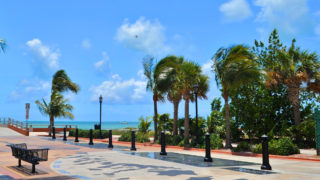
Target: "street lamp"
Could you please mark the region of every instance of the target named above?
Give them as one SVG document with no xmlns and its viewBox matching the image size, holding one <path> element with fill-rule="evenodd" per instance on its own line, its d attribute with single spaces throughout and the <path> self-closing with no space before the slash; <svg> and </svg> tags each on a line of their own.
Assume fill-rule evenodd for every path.
<svg viewBox="0 0 320 180">
<path fill-rule="evenodd" d="M 28 125 L 29 113 L 30 107 L 30 103 L 26 103 L 26 108 L 25 106 L 26 110 L 26 133 L 28 130 Z"/>
<path fill-rule="evenodd" d="M 197 145 L 199 141 L 198 132 L 198 111 L 197 100 L 199 88 L 199 85 L 197 84 L 195 84 L 194 87 L 195 100 L 196 114 L 196 141 Z"/>
<path fill-rule="evenodd" d="M 100 120 L 99 133 L 100 139 L 102 139 L 101 128 L 101 120 L 102 106 L 103 98 L 101 94 L 99 98 L 100 108 Z"/>
</svg>

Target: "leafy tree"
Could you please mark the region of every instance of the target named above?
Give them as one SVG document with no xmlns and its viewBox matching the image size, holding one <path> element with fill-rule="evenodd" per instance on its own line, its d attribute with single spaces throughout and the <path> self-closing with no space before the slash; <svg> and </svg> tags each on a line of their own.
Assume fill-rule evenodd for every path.
<svg viewBox="0 0 320 180">
<path fill-rule="evenodd" d="M 238 87 L 243 84 L 249 83 L 252 81 L 256 81 L 260 74 L 259 69 L 257 65 L 254 61 L 254 56 L 247 46 L 241 45 L 235 45 L 237 46 L 232 46 L 228 48 L 220 48 L 216 53 L 213 58 L 214 64 L 215 78 L 218 86 L 222 86 L 222 95 L 225 101 L 225 108 L 226 130 L 226 148 L 232 148 L 230 138 L 230 125 L 229 100 L 229 91 Z"/>
<path fill-rule="evenodd" d="M 223 124 L 224 118 L 221 109 L 222 108 L 221 103 L 221 99 L 219 98 L 214 98 L 211 104 L 211 113 L 209 117 L 207 119 L 207 125 L 208 131 L 209 133 L 213 133 L 218 134 L 218 128 L 222 126 Z"/>
<path fill-rule="evenodd" d="M 296 41 L 294 38 L 290 47 L 283 46 L 279 38 L 276 28 L 271 34 L 269 38 L 269 46 L 265 47 L 263 43 L 256 41 L 256 45 L 255 50 L 259 50 L 259 60 L 266 72 L 266 78 L 265 85 L 268 87 L 274 87 L 280 85 L 284 85 L 286 88 L 288 94 L 288 98 L 292 105 L 294 114 L 295 125 L 298 126 L 301 121 L 301 114 L 300 110 L 301 106 L 299 97 L 302 83 L 306 82 L 308 90 L 311 90 L 319 93 L 320 87 L 320 63 L 318 55 L 315 53 L 311 53 L 306 50 L 302 50 L 294 45 Z"/>
</svg>

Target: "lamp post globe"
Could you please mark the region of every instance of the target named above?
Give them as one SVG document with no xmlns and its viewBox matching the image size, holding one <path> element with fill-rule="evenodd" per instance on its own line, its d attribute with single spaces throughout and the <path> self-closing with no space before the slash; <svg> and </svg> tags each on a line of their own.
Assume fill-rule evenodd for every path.
<svg viewBox="0 0 320 180">
<path fill-rule="evenodd" d="M 102 106 L 103 98 L 101 94 L 99 98 L 100 108 L 100 120 L 99 133 L 100 139 L 102 139 L 101 128 L 101 121 L 102 115 L 101 117 L 102 113 Z"/>
<path fill-rule="evenodd" d="M 194 87 L 195 100 L 196 112 L 196 141 L 197 145 L 199 143 L 198 130 L 198 111 L 197 100 L 199 88 L 199 85 L 197 84 L 195 84 Z"/>
</svg>

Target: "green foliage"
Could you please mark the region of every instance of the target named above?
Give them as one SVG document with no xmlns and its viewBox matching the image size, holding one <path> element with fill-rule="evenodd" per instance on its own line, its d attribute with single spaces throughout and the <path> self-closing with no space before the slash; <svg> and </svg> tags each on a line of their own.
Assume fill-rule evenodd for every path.
<svg viewBox="0 0 320 180">
<path fill-rule="evenodd" d="M 234 152 L 241 152 L 250 151 L 250 145 L 247 143 L 249 142 L 243 141 L 239 143 L 236 148 L 233 149 Z"/>
<path fill-rule="evenodd" d="M 128 132 L 123 133 L 119 138 L 118 140 L 120 141 L 124 141 L 129 142 L 131 141 L 131 131 L 126 131 Z"/>
<path fill-rule="evenodd" d="M 223 148 L 223 140 L 218 136 L 220 135 L 215 134 L 211 134 L 210 137 L 210 143 L 211 149 L 219 149 Z"/>
<path fill-rule="evenodd" d="M 80 137 L 89 138 L 90 136 L 90 130 L 79 129 L 78 132 L 78 137 Z M 100 138 L 99 134 L 99 130 L 93 130 L 93 138 L 96 139 Z M 102 138 L 108 138 L 108 130 L 101 130 Z M 70 137 L 74 137 L 75 135 L 75 129 L 73 129 L 69 131 L 69 135 Z"/>
<path fill-rule="evenodd" d="M 144 133 L 138 132 L 136 135 L 136 142 L 145 143 L 146 142 L 150 142 L 149 135 Z"/>
<path fill-rule="evenodd" d="M 138 127 L 139 131 L 139 132 L 146 133 L 149 131 L 149 128 L 153 120 L 149 121 L 152 117 L 146 117 L 145 119 L 141 116 L 139 119 L 140 123 Z"/>
<path fill-rule="evenodd" d="M 316 143 L 315 142 L 315 120 L 311 118 L 310 119 L 302 122 L 297 128 L 300 134 L 305 141 L 300 146 L 299 144 L 299 148 L 301 146 L 305 148 L 314 148 Z"/>
<path fill-rule="evenodd" d="M 149 135 L 145 133 L 139 132 L 135 134 L 136 138 L 136 142 L 140 142 L 142 143 L 146 142 L 150 142 Z M 131 131 L 128 131 L 124 133 L 119 137 L 119 141 L 131 142 Z"/>
<path fill-rule="evenodd" d="M 269 148 L 269 152 L 270 154 L 281 155 L 285 155 L 300 154 L 300 151 L 298 147 L 294 144 L 290 138 L 284 137 L 277 140 L 271 140 L 268 144 Z M 259 144 L 254 148 L 251 150 L 255 153 L 262 153 L 262 146 L 263 145 Z"/>
<path fill-rule="evenodd" d="M 173 119 L 168 118 L 170 117 L 170 114 L 168 113 L 164 113 L 166 114 L 161 114 L 159 117 L 158 124 L 159 122 L 158 127 L 159 132 L 163 131 L 167 131 L 171 133 L 172 133 L 173 129 Z"/>
</svg>

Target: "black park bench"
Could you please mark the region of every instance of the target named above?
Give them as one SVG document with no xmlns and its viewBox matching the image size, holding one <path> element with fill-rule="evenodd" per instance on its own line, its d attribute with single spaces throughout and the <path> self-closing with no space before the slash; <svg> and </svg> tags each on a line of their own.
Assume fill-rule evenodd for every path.
<svg viewBox="0 0 320 180">
<path fill-rule="evenodd" d="M 27 149 L 27 145 L 24 143 L 20 144 L 13 144 L 7 145 L 11 147 L 12 153 L 13 156 L 18 159 L 18 167 L 21 167 L 21 160 L 32 164 L 32 173 L 35 173 L 35 165 L 39 164 L 40 161 L 47 161 L 48 159 L 48 148 L 42 149 Z"/>
</svg>

